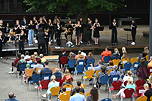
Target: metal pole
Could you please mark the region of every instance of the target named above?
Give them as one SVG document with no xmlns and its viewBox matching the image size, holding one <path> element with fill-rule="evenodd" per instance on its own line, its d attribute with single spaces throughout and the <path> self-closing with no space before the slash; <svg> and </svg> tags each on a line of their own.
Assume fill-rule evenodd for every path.
<svg viewBox="0 0 152 101">
<path fill-rule="evenodd" d="M 149 56 L 152 56 L 152 0 L 150 0 L 150 18 L 149 16 L 150 20 L 149 22 L 150 26 L 149 25 L 150 29 L 148 30 L 150 30 L 149 35 L 149 49 L 150 53 L 149 51 Z"/>
</svg>

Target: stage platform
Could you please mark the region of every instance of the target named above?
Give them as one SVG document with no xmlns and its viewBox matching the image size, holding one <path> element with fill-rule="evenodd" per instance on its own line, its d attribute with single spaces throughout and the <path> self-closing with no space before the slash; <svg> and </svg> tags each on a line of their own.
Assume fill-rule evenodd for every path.
<svg viewBox="0 0 152 101">
<path fill-rule="evenodd" d="M 108 29 L 108 26 L 105 26 L 104 31 L 100 33 L 100 39 L 99 43 L 101 44 L 97 45 L 94 45 L 94 42 L 92 41 L 91 45 L 83 44 L 82 45 L 78 47 L 79 46 L 74 46 L 73 48 L 69 48 L 65 46 L 66 43 L 64 35 L 61 36 L 61 44 L 62 42 L 61 47 L 56 47 L 56 43 L 54 43 L 49 46 L 49 50 L 50 54 L 57 54 L 64 50 L 68 51 L 71 52 L 69 51 L 74 51 L 76 52 L 80 50 L 83 51 L 91 51 L 95 52 L 97 51 L 101 52 L 105 47 L 110 47 L 108 48 L 112 49 L 116 47 L 119 49 L 123 48 L 121 47 L 126 47 L 128 51 L 129 50 L 134 50 L 138 51 L 139 50 L 143 50 L 143 48 L 149 44 L 148 37 L 143 37 L 143 33 L 144 31 L 148 31 L 149 30 L 148 28 L 150 27 L 146 26 L 138 26 L 136 38 L 136 45 L 134 46 L 132 46 L 130 41 L 126 41 L 131 39 L 131 33 L 129 32 L 125 32 L 127 31 L 122 30 L 122 26 L 121 28 L 118 28 L 118 45 L 112 46 L 111 43 L 111 30 Z M 5 46 L 4 46 L 2 51 L 5 52 L 14 52 L 18 51 L 18 45 L 17 47 L 12 43 L 10 43 Z M 38 49 L 37 44 L 35 44 L 32 46 L 28 46 L 26 42 L 25 46 L 25 50 L 30 51 L 37 51 Z M 73 40 L 75 40 L 75 35 L 73 35 Z M 74 44 L 76 43 L 74 42 L 73 42 Z M 128 35 L 128 40 L 127 38 Z M 124 27 L 126 27 L 125 25 Z"/>
</svg>

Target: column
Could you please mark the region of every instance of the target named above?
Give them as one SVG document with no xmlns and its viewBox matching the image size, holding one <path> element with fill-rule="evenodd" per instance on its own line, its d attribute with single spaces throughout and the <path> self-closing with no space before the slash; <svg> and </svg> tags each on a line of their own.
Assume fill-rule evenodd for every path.
<svg viewBox="0 0 152 101">
<path fill-rule="evenodd" d="M 148 27 L 150 27 L 149 31 L 150 29 L 149 36 L 149 49 L 150 51 L 149 56 L 152 56 L 152 0 L 150 0 L 150 18 L 149 16 L 150 20 L 150 23 L 149 21 L 150 26 Z"/>
</svg>

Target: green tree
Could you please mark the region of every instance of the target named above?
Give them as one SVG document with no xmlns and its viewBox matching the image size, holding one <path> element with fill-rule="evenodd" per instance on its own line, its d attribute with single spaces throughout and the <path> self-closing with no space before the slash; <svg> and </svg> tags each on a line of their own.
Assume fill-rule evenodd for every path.
<svg viewBox="0 0 152 101">
<path fill-rule="evenodd" d="M 24 0 L 24 2 L 27 6 L 28 7 L 27 12 L 31 12 L 44 13 L 49 13 L 53 12 L 58 13 L 65 12 L 69 14 L 85 15 L 89 13 L 89 12 L 100 11 L 114 11 L 122 7 L 123 5 L 123 4 L 122 0 Z"/>
</svg>

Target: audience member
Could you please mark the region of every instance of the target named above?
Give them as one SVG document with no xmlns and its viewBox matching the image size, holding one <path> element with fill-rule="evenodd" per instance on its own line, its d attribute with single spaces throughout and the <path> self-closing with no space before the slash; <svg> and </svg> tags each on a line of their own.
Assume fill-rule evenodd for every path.
<svg viewBox="0 0 152 101">
<path fill-rule="evenodd" d="M 96 87 L 93 87 L 90 91 L 90 96 L 87 97 L 86 101 L 98 101 L 99 97 L 98 90 Z"/>
<path fill-rule="evenodd" d="M 102 62 L 103 61 L 105 56 L 112 56 L 112 52 L 108 50 L 110 49 L 106 48 L 105 47 L 105 52 L 104 50 L 101 54 L 102 59 L 101 57 Z"/>
<path fill-rule="evenodd" d="M 16 97 L 13 92 L 10 92 L 8 95 L 9 99 L 4 100 L 7 101 L 20 101 L 15 98 Z"/>
<path fill-rule="evenodd" d="M 76 87 L 76 93 L 72 96 L 70 97 L 70 101 L 86 101 L 85 96 L 81 94 L 80 93 L 80 88 L 78 87 Z"/>
</svg>

